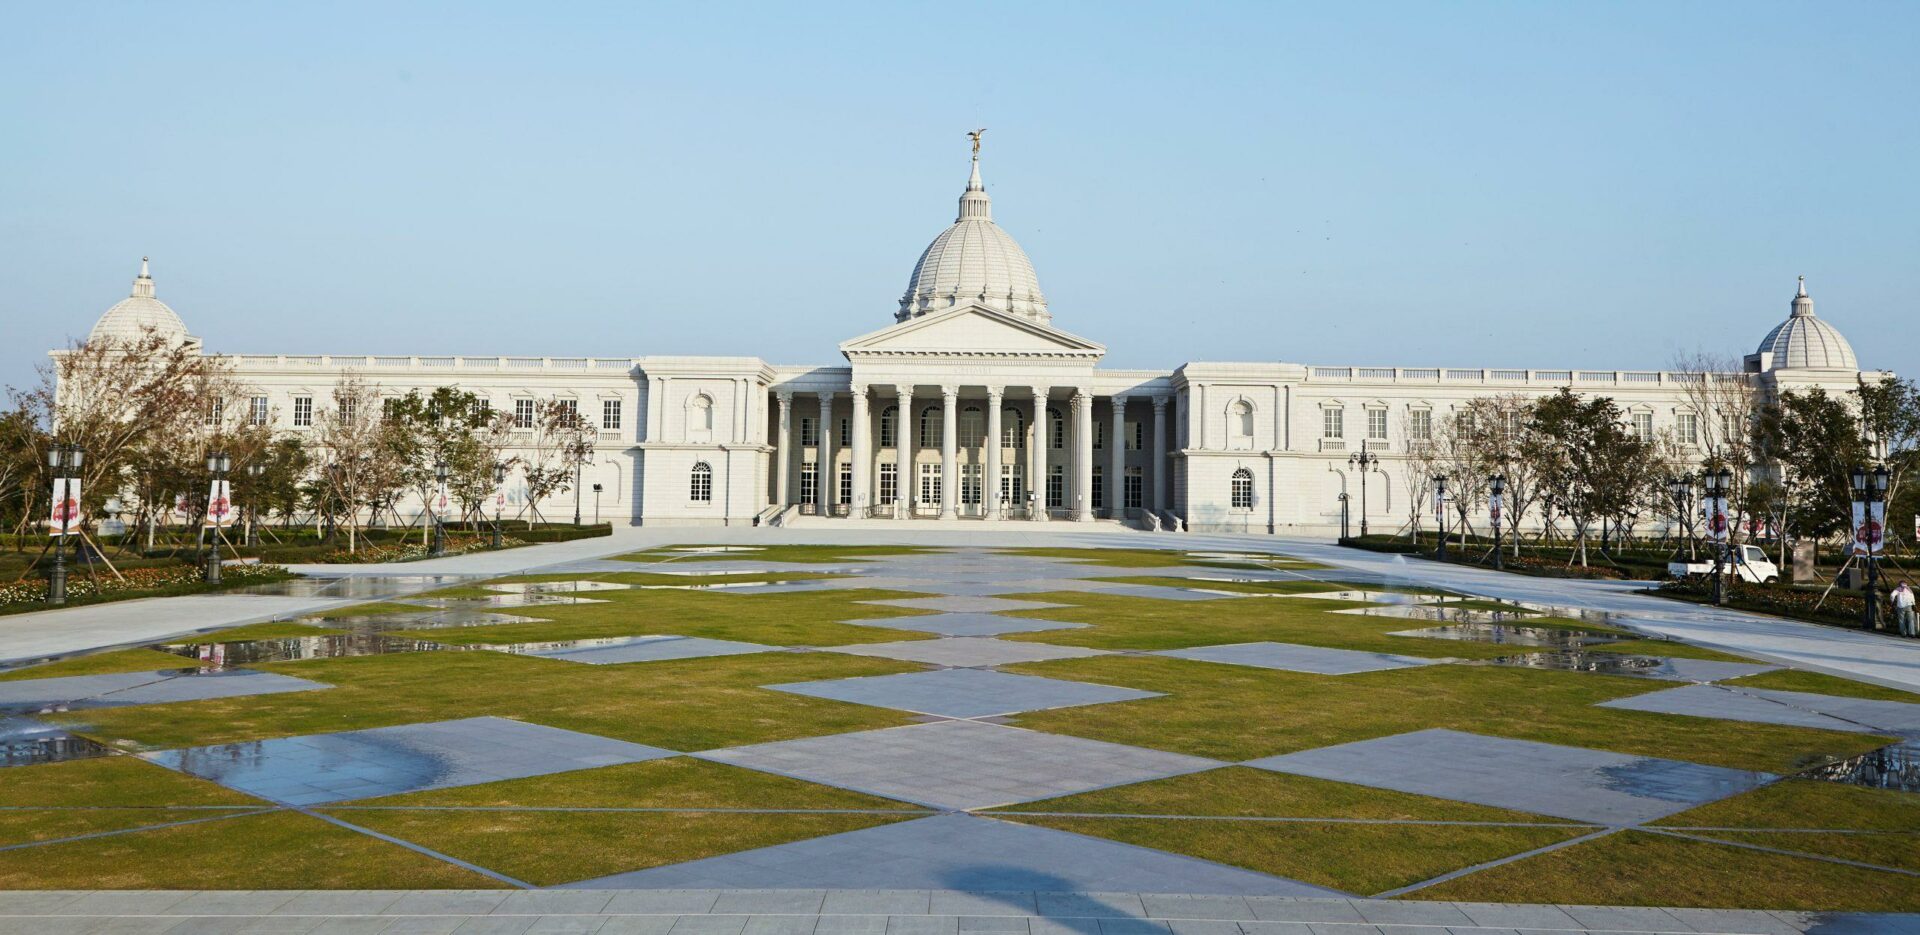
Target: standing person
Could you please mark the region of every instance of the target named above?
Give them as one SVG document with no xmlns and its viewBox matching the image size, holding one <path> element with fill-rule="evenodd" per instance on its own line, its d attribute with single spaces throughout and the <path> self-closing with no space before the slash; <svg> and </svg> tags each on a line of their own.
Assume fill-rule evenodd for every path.
<svg viewBox="0 0 1920 935">
<path fill-rule="evenodd" d="M 1915 605 L 1915 593 L 1904 580 L 1893 592 L 1892 601 L 1900 635 L 1910 637 L 1916 636 Z"/>
</svg>

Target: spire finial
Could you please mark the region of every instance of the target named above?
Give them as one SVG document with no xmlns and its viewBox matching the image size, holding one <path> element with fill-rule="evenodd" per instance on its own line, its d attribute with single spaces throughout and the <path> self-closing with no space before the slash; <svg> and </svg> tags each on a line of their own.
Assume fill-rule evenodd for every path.
<svg viewBox="0 0 1920 935">
<path fill-rule="evenodd" d="M 146 256 L 142 256 L 139 278 L 146 279 L 150 278 L 149 265 L 149 258 Z"/>
<path fill-rule="evenodd" d="M 1798 290 L 1797 294 L 1799 297 L 1803 297 L 1807 295 L 1805 284 L 1805 276 L 1801 274 L 1798 278 Z"/>
</svg>

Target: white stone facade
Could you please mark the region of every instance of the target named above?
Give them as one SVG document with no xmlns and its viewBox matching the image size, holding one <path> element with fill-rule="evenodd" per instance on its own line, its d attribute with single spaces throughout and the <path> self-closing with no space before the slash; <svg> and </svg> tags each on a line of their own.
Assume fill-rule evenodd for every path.
<svg viewBox="0 0 1920 935">
<path fill-rule="evenodd" d="M 1340 531 L 1343 493 L 1357 524 L 1360 480 L 1347 461 L 1362 446 L 1381 457 L 1364 502 L 1375 527 L 1395 528 L 1409 514 L 1404 470 L 1415 412 L 1428 411 L 1437 430 L 1448 413 L 1475 397 L 1574 391 L 1609 396 L 1658 431 L 1676 427 L 1688 406 L 1684 374 L 1662 372 L 1316 366 L 1286 363 L 1188 363 L 1167 371 L 1101 370 L 1104 346 L 1055 327 L 1026 254 L 993 222 L 976 157 L 957 220 L 921 255 L 890 326 L 843 342 L 841 366 L 782 366 L 744 357 L 583 358 L 229 355 L 234 371 L 279 429 L 305 432 L 337 380 L 351 372 L 390 396 L 447 384 L 486 397 L 497 411 L 515 411 L 517 400 L 569 399 L 600 428 L 596 456 L 582 476 L 582 515 L 638 524 L 720 525 L 872 519 L 1004 522 L 1117 521 L 1160 528 L 1328 535 Z M 1764 391 L 1815 386 L 1845 393 L 1860 377 L 1852 349 L 1833 326 L 1816 318 L 1803 284 L 1787 318 L 1747 360 L 1744 375 Z M 144 264 L 132 297 L 104 315 L 94 334 L 117 335 L 132 328 L 186 329 L 157 298 Z M 549 520 L 571 515 L 569 493 L 541 506 Z"/>
</svg>

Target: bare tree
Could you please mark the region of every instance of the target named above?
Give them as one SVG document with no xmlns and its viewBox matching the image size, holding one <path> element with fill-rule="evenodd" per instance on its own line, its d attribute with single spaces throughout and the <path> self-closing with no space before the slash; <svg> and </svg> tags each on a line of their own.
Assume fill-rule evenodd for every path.
<svg viewBox="0 0 1920 935">
<path fill-rule="evenodd" d="M 314 460 L 322 465 L 317 481 L 329 504 L 338 511 L 348 530 L 348 552 L 356 551 L 360 513 L 401 485 L 402 466 L 392 454 L 397 448 L 388 441 L 386 425 L 379 417 L 379 388 L 348 371 L 332 388 L 332 406 L 315 414 L 311 445 L 315 448 Z"/>
<path fill-rule="evenodd" d="M 574 400 L 548 400 L 539 405 L 533 425 L 533 433 L 521 462 L 528 499 L 528 528 L 532 529 L 536 518 L 545 521 L 538 508 L 547 497 L 570 490 L 576 468 L 591 458 L 597 434 L 579 414 Z"/>
</svg>

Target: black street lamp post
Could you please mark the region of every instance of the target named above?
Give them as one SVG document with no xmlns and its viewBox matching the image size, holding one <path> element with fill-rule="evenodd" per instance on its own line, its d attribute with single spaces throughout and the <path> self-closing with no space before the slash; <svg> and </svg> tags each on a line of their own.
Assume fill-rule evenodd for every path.
<svg viewBox="0 0 1920 935">
<path fill-rule="evenodd" d="M 494 495 L 495 510 L 493 519 L 491 548 L 498 550 L 502 547 L 501 519 L 504 496 L 504 488 L 507 472 L 507 466 L 503 463 L 496 463 L 494 473 L 496 488 Z"/>
<path fill-rule="evenodd" d="M 1883 464 L 1870 469 L 1857 465 L 1850 474 L 1855 501 L 1860 504 L 1862 520 L 1854 535 L 1856 551 L 1864 545 L 1867 578 L 1863 625 L 1867 631 L 1878 629 L 1878 585 L 1876 545 L 1884 535 L 1883 523 L 1884 516 L 1877 516 L 1873 506 L 1877 502 L 1884 502 L 1890 481 L 1890 472 Z"/>
<path fill-rule="evenodd" d="M 1708 525 L 1715 544 L 1713 597 L 1715 606 L 1724 606 L 1726 589 L 1724 580 L 1729 532 L 1725 499 L 1731 490 L 1732 472 L 1724 468 L 1717 470 L 1709 468 L 1703 472 L 1702 479 L 1709 512 Z"/>
<path fill-rule="evenodd" d="M 1448 531 L 1447 526 L 1447 491 L 1448 477 L 1444 473 L 1434 477 L 1436 519 L 1439 534 L 1437 554 L 1438 561 L 1446 561 Z"/>
<path fill-rule="evenodd" d="M 1503 497 L 1507 483 L 1504 475 L 1495 475 L 1490 478 L 1491 501 L 1490 506 L 1490 516 L 1494 537 L 1494 557 L 1496 570 L 1504 570 L 1502 543 L 1502 521 Z"/>
<path fill-rule="evenodd" d="M 1691 521 L 1691 503 L 1694 486 L 1694 476 L 1689 473 L 1679 477 L 1669 479 L 1669 489 L 1688 547 L 1689 561 L 1695 557 L 1695 543 Z"/>
<path fill-rule="evenodd" d="M 1349 456 L 1350 467 L 1357 467 L 1359 472 L 1360 494 L 1360 535 L 1364 539 L 1368 534 L 1367 488 L 1366 477 L 1367 473 L 1378 461 L 1378 457 L 1366 449 L 1366 441 L 1362 440 L 1362 450 Z"/>
<path fill-rule="evenodd" d="M 219 551 L 221 520 L 231 509 L 231 503 L 222 502 L 222 488 L 231 466 L 231 459 L 225 451 L 215 450 L 207 453 L 205 463 L 211 481 L 207 514 L 212 523 L 208 533 L 210 539 L 204 575 L 205 583 L 216 584 L 221 582 L 222 565 Z"/>
<path fill-rule="evenodd" d="M 439 506 L 437 502 L 445 488 L 449 477 L 449 468 L 445 460 L 437 460 L 434 468 L 437 485 L 429 505 L 429 512 L 433 522 L 431 555 L 444 556 L 445 550 L 444 524 Z"/>
<path fill-rule="evenodd" d="M 54 548 L 54 564 L 48 579 L 48 603 L 55 606 L 64 605 L 66 601 L 67 579 L 66 555 L 68 528 L 74 521 L 79 507 L 78 498 L 72 496 L 70 486 L 62 485 L 63 500 L 54 505 L 53 519 L 56 525 L 53 529 L 56 540 Z M 71 444 L 55 444 L 48 449 L 48 463 L 56 483 L 77 478 L 84 461 L 84 451 L 80 446 Z"/>
</svg>

